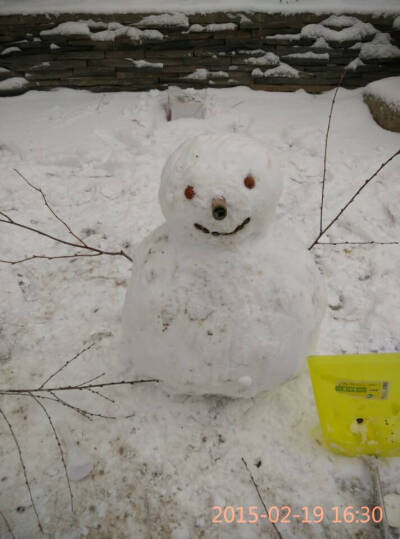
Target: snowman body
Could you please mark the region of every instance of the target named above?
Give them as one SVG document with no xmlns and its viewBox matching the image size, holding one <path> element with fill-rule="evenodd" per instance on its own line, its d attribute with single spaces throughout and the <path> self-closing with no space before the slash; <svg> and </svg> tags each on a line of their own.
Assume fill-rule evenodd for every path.
<svg viewBox="0 0 400 539">
<path fill-rule="evenodd" d="M 235 397 L 250 397 L 261 391 L 273 388 L 297 374 L 316 337 L 325 306 L 324 290 L 318 270 L 306 248 L 293 237 L 293 233 L 271 223 L 282 187 L 272 161 L 258 142 L 236 135 L 202 135 L 183 144 L 168 161 L 162 176 L 160 199 L 166 222 L 144 239 L 137 250 L 133 272 L 126 298 L 123 316 L 123 351 L 134 376 L 156 378 L 163 382 L 170 391 L 186 394 L 219 394 Z M 231 161 L 222 163 L 221 155 L 231 154 Z"/>
</svg>

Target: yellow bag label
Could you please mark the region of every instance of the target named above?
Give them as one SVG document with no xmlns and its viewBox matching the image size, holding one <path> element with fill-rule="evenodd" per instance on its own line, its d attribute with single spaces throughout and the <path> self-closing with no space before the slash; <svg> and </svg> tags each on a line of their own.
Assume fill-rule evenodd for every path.
<svg viewBox="0 0 400 539">
<path fill-rule="evenodd" d="M 325 445 L 333 452 L 348 456 L 369 455 L 392 457 L 400 457 L 400 353 L 395 354 L 369 354 L 334 356 L 310 356 L 308 361 L 314 393 Z"/>
<path fill-rule="evenodd" d="M 364 381 L 344 380 L 336 381 L 335 391 L 347 396 L 371 399 L 386 399 L 388 396 L 389 386 L 389 382 L 385 381 Z"/>
</svg>

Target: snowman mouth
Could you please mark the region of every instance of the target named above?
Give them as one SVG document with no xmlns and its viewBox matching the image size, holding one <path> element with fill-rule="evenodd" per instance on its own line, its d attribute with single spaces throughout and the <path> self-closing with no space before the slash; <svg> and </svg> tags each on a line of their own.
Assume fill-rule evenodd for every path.
<svg viewBox="0 0 400 539">
<path fill-rule="evenodd" d="M 195 223 L 194 226 L 197 229 L 205 233 L 206 234 L 210 234 L 214 236 L 226 236 L 235 234 L 244 228 L 250 221 L 250 217 L 247 217 L 241 224 L 236 227 L 233 231 L 229 232 L 223 232 L 211 231 L 202 225 Z"/>
</svg>

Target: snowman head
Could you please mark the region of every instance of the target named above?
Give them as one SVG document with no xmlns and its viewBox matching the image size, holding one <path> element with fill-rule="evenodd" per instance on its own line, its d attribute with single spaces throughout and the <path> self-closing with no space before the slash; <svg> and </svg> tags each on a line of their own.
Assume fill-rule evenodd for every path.
<svg viewBox="0 0 400 539">
<path fill-rule="evenodd" d="M 200 135 L 185 141 L 169 158 L 163 169 L 159 194 L 160 205 L 170 231 L 171 239 L 189 241 L 193 243 L 203 242 L 213 245 L 231 245 L 242 241 L 250 236 L 263 234 L 273 217 L 282 189 L 282 182 L 271 155 L 261 143 L 248 137 L 230 133 L 222 134 Z"/>
</svg>

